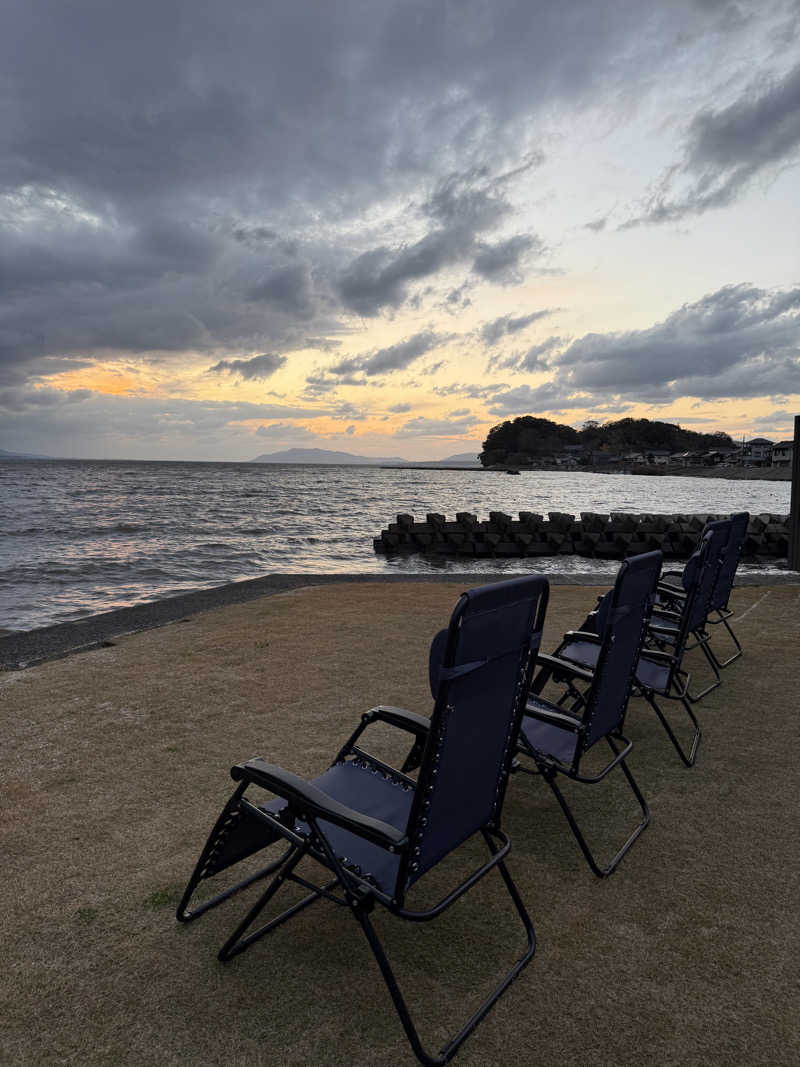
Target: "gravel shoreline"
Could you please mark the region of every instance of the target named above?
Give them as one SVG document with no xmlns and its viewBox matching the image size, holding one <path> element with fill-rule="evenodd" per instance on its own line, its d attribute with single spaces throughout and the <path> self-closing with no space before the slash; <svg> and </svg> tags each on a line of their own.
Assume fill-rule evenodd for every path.
<svg viewBox="0 0 800 1067">
<path fill-rule="evenodd" d="M 200 590 L 32 630 L 0 634 L 0 671 L 19 670 L 75 653 L 109 646 L 116 637 L 186 620 L 189 616 L 233 604 L 239 604 L 309 586 L 334 585 L 357 582 L 392 584 L 403 583 L 451 583 L 467 588 L 514 576 L 511 572 L 493 573 L 459 573 L 376 575 L 370 574 L 275 574 Z M 800 584 L 800 573 L 788 571 L 784 573 L 748 574 L 737 577 L 737 584 L 750 586 Z M 567 575 L 548 575 L 551 585 L 602 586 L 606 584 L 593 573 L 575 573 Z"/>
</svg>

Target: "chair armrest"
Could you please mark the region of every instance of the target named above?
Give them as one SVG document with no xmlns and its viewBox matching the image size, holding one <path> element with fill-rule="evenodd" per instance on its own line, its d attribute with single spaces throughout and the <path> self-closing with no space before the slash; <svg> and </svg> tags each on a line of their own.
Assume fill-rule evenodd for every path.
<svg viewBox="0 0 800 1067">
<path fill-rule="evenodd" d="M 557 726 L 563 727 L 574 732 L 581 732 L 585 728 L 583 722 L 566 712 L 535 707 L 530 705 L 526 705 L 525 715 L 540 721 L 547 722 Z"/>
<path fill-rule="evenodd" d="M 373 708 L 364 714 L 363 719 L 368 722 L 382 721 L 420 737 L 426 736 L 430 729 L 430 719 L 426 717 L 399 707 L 381 705 Z"/>
<path fill-rule="evenodd" d="M 677 661 L 676 657 L 672 654 L 665 651 L 648 648 L 642 651 L 640 658 L 654 660 L 658 662 L 670 665 L 675 665 Z"/>
<path fill-rule="evenodd" d="M 597 632 L 580 630 L 575 630 L 566 632 L 562 640 L 562 645 L 568 640 L 576 640 L 585 641 L 599 645 L 602 644 L 602 639 Z"/>
<path fill-rule="evenodd" d="M 667 578 L 677 578 L 678 580 L 682 580 L 682 572 L 676 571 L 662 571 L 659 581 L 662 581 Z"/>
<path fill-rule="evenodd" d="M 539 653 L 537 657 L 537 666 L 542 666 L 555 675 L 559 674 L 579 678 L 587 682 L 593 682 L 594 674 L 590 669 L 554 655 Z"/>
<path fill-rule="evenodd" d="M 322 818 L 390 850 L 395 850 L 407 844 L 408 840 L 405 833 L 389 824 L 361 813 L 341 803 L 298 776 L 260 758 L 256 758 L 231 768 L 231 777 L 236 781 L 252 782 L 287 800 L 292 808 L 301 816 L 306 813 Z"/>
<path fill-rule="evenodd" d="M 672 596 L 685 599 L 687 595 L 686 590 L 681 586 L 677 586 L 665 581 L 660 580 L 657 587 L 659 591 L 662 591 Z"/>
</svg>

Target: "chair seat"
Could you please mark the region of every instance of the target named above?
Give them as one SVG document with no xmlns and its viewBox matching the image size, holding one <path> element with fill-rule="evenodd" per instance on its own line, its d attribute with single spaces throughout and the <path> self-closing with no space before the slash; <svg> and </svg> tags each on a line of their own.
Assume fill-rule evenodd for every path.
<svg viewBox="0 0 800 1067">
<path fill-rule="evenodd" d="M 643 686 L 665 695 L 668 689 L 670 672 L 670 666 L 654 660 L 643 654 L 638 661 L 636 671 L 636 681 Z"/>
<path fill-rule="evenodd" d="M 558 657 L 568 660 L 576 664 L 592 669 L 596 666 L 601 648 L 600 644 L 588 641 L 573 640 L 560 647 L 557 653 Z"/>
<path fill-rule="evenodd" d="M 390 824 L 401 830 L 406 828 L 414 793 L 413 788 L 404 786 L 369 765 L 349 760 L 335 764 L 310 783 L 334 799 L 362 813 Z M 381 890 L 389 894 L 394 892 L 400 857 L 352 832 L 321 819 L 319 824 L 336 856 L 348 865 L 357 865 L 364 876 L 370 876 Z M 287 806 L 281 797 L 260 806 L 265 811 L 275 815 Z M 298 822 L 295 827 L 302 834 L 308 834 L 308 825 Z"/>
<path fill-rule="evenodd" d="M 642 685 L 659 693 L 666 693 L 668 686 L 670 669 L 668 665 L 655 661 L 644 654 L 639 657 L 636 670 L 636 681 Z M 558 652 L 559 657 L 592 669 L 596 666 L 600 650 L 600 646 L 591 642 L 577 640 L 566 643 Z"/>
<path fill-rule="evenodd" d="M 521 732 L 531 748 L 544 756 L 550 756 L 565 764 L 571 764 L 574 757 L 577 741 L 577 734 L 567 728 L 540 720 L 527 714 L 523 717 Z M 537 696 L 531 696 L 526 704 L 528 708 L 538 708 L 545 711 L 551 710 L 564 715 L 563 709 Z"/>
<path fill-rule="evenodd" d="M 677 642 L 680 632 L 680 628 L 679 624 L 670 619 L 665 618 L 654 611 L 651 621 L 650 629 L 656 627 L 657 629 L 653 631 L 659 640 L 673 644 Z"/>
</svg>

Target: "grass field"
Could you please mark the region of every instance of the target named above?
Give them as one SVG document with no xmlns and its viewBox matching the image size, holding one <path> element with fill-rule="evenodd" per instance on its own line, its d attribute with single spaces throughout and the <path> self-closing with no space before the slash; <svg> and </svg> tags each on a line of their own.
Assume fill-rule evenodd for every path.
<svg viewBox="0 0 800 1067">
<path fill-rule="evenodd" d="M 221 965 L 215 955 L 250 899 L 241 896 L 185 928 L 175 923 L 174 907 L 212 823 L 230 791 L 229 765 L 257 754 L 307 776 L 323 770 L 364 709 L 384 701 L 427 713 L 427 647 L 433 633 L 446 622 L 458 592 L 452 585 L 353 585 L 301 590 L 199 615 L 186 622 L 118 639 L 115 646 L 0 675 L 2 995 L 0 1006 L 0 1062 L 11 1064 L 249 1065 L 402 1064 L 414 1062 L 364 938 L 345 910 L 320 902 L 235 961 Z M 503 821 L 513 843 L 509 864 L 538 930 L 537 956 L 458 1056 L 458 1064 L 787 1065 L 800 1063 L 798 778 L 800 586 L 738 589 L 735 599 L 745 656 L 725 672 L 724 684 L 698 706 L 704 735 L 696 768 L 684 770 L 648 706 L 632 701 L 626 731 L 636 744 L 629 763 L 651 806 L 652 824 L 613 877 L 601 883 L 591 875 L 545 783 L 520 774 L 510 782 Z M 421 927 L 377 916 L 428 1045 L 437 1048 L 522 949 L 521 932 L 493 874 L 436 923 Z M 612 781 L 569 794 L 601 855 L 613 852 L 636 818 L 633 798 Z M 545 647 L 549 649 L 595 600 L 593 588 L 553 587 Z M 419 884 L 420 897 L 430 900 L 469 856 Z M 400 755 L 388 733 L 380 739 L 388 755 Z"/>
</svg>

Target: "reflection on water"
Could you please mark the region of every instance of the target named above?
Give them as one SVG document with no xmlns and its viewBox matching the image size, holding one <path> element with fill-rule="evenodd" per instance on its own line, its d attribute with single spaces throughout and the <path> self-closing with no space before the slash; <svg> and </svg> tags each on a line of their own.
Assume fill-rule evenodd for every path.
<svg viewBox="0 0 800 1067">
<path fill-rule="evenodd" d="M 0 461 L 0 628 L 27 629 L 185 591 L 277 572 L 409 573 L 450 571 L 593 573 L 602 581 L 616 571 L 616 563 L 563 557 L 528 560 L 427 560 L 420 557 L 385 558 L 374 554 L 371 541 L 399 511 L 421 518 L 430 510 L 453 517 L 457 511 L 470 511 L 485 519 L 490 510 L 521 511 L 731 512 L 738 511 L 789 513 L 790 483 L 690 478 L 607 475 L 578 472 L 525 472 L 513 479 L 500 472 L 416 470 L 247 464 L 145 463 L 89 461 Z"/>
</svg>

